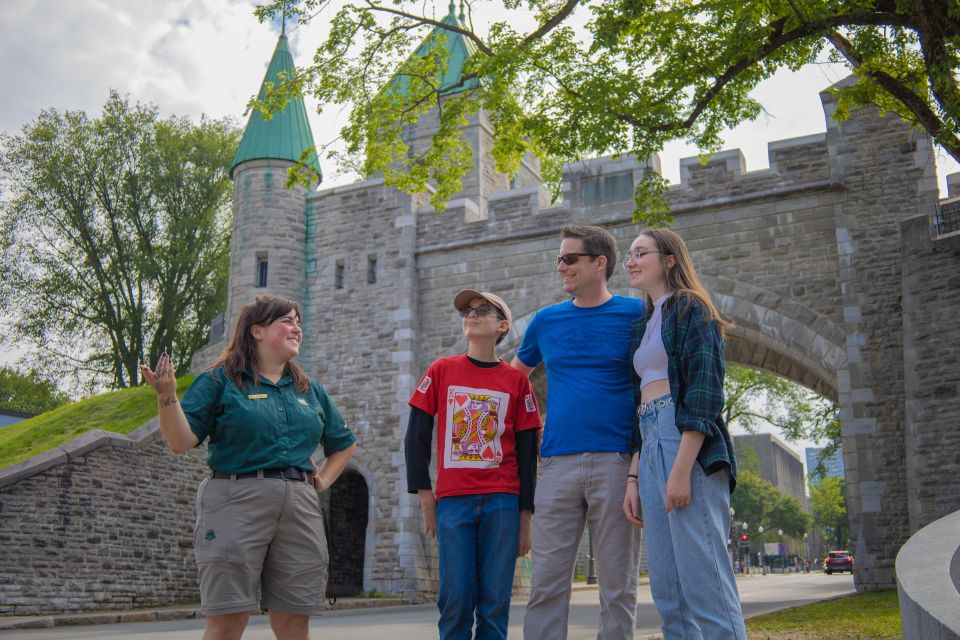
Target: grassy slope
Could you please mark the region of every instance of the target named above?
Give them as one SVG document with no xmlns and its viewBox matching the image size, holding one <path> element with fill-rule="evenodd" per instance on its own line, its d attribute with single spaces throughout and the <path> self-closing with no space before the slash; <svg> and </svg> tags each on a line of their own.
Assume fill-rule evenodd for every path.
<svg viewBox="0 0 960 640">
<path fill-rule="evenodd" d="M 110 392 L 58 408 L 0 430 L 0 468 L 12 465 L 65 443 L 92 429 L 98 429 L 124 434 L 130 433 L 156 415 L 156 397 L 152 388 L 145 386 Z M 178 397 L 182 395 L 193 379 L 192 374 L 178 378 Z"/>
<path fill-rule="evenodd" d="M 770 614 L 755 617 L 747 620 L 748 640 L 898 640 L 902 638 L 902 632 L 897 590 L 868 592 L 798 607 Z"/>
</svg>

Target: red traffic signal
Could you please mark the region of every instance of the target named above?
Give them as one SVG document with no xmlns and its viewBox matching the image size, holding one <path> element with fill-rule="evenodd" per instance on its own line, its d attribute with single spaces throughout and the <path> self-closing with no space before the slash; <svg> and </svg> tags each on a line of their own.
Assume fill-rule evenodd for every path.
<svg viewBox="0 0 960 640">
<path fill-rule="evenodd" d="M 749 535 L 745 533 L 743 534 L 742 534 L 740 538 L 741 542 L 748 542 L 749 540 Z"/>
</svg>

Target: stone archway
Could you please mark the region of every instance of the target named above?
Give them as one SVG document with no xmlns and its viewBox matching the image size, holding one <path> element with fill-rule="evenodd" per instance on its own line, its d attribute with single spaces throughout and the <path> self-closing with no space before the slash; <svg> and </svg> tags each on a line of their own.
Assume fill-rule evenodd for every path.
<svg viewBox="0 0 960 640">
<path fill-rule="evenodd" d="M 365 544 L 368 516 L 369 489 L 363 476 L 355 470 L 347 469 L 333 485 L 330 489 L 328 514 L 331 556 L 331 573 L 328 580 L 327 589 L 327 596 L 350 597 L 359 595 L 364 589 L 364 570 Z"/>
</svg>

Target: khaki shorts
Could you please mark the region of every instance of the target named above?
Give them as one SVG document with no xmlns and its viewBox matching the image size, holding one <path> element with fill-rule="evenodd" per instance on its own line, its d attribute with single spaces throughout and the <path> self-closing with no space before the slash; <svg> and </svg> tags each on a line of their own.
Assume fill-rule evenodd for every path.
<svg viewBox="0 0 960 640">
<path fill-rule="evenodd" d="M 197 518 L 194 535 L 194 555 L 199 568 L 201 613 L 207 616 L 256 611 L 260 608 L 298 614 L 320 614 L 325 596 L 328 568 L 328 554 L 318 496 L 313 486 L 301 481 L 275 478 L 216 479 L 207 477 L 198 487 L 196 502 Z"/>
</svg>

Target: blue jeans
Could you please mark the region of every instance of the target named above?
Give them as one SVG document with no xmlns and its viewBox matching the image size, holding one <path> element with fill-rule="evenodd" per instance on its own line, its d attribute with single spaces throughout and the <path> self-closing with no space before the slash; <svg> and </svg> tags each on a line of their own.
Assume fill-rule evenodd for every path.
<svg viewBox="0 0 960 640">
<path fill-rule="evenodd" d="M 480 640 L 506 640 L 511 592 L 519 541 L 519 497 L 512 494 L 495 493 L 444 497 L 438 501 L 436 515 L 440 582 L 438 604 L 440 615 L 438 626 L 441 640 L 470 640 L 476 620 L 475 639 Z"/>
<path fill-rule="evenodd" d="M 675 407 L 671 405 L 647 413 L 639 419 L 643 439 L 639 465 L 639 488 L 648 554 L 651 592 L 662 622 L 664 640 L 745 640 L 746 636 L 742 612 L 731 562 L 726 547 L 729 530 L 729 472 L 724 470 L 707 475 L 696 461 L 691 472 L 691 503 L 679 510 L 665 511 L 665 486 L 678 452 L 681 436 L 675 424 Z"/>
</svg>

